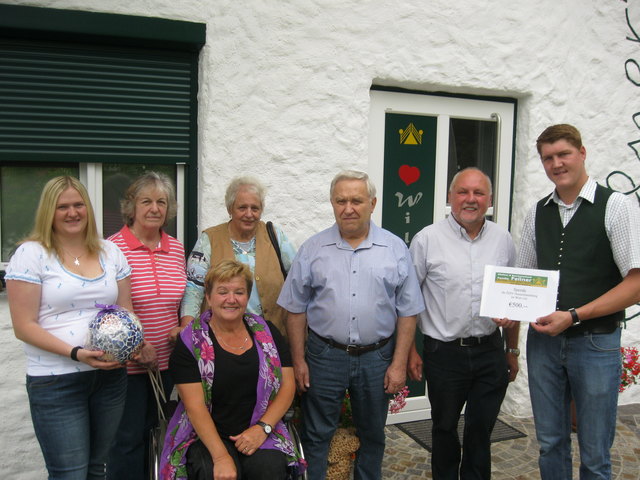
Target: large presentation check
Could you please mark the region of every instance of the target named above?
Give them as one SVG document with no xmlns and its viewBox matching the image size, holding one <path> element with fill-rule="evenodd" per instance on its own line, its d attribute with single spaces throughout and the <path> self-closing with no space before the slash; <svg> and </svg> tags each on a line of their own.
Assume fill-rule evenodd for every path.
<svg viewBox="0 0 640 480">
<path fill-rule="evenodd" d="M 480 311 L 480 315 L 493 318 L 507 318 L 520 321 L 533 322 L 538 318 L 549 314 L 556 310 L 556 305 L 559 277 L 559 271 L 503 267 L 487 265 L 484 272 L 483 286 Z"/>
</svg>

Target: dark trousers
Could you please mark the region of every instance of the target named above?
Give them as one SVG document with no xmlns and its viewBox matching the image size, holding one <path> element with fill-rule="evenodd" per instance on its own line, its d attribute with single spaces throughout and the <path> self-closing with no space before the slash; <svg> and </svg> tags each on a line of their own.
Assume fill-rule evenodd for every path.
<svg viewBox="0 0 640 480">
<path fill-rule="evenodd" d="M 238 480 L 284 480 L 287 475 L 287 460 L 285 454 L 279 450 L 267 449 L 260 449 L 250 456 L 240 454 L 235 447 L 234 443 L 229 440 L 223 439 L 224 444 L 236 465 Z M 189 480 L 213 480 L 213 463 L 210 453 L 201 441 L 197 440 L 187 449 L 187 476 Z"/>
<path fill-rule="evenodd" d="M 149 434 L 151 429 L 157 425 L 158 421 L 157 405 L 149 376 L 144 374 L 127 375 L 127 387 L 125 407 L 114 442 L 111 447 L 107 464 L 107 480 L 139 480 L 149 478 L 148 454 L 149 450 Z M 166 395 L 169 396 L 173 387 L 168 371 L 162 371 L 161 375 Z"/>
<path fill-rule="evenodd" d="M 496 421 L 508 384 L 507 364 L 501 336 L 498 331 L 485 343 L 471 347 L 441 342 L 425 335 L 424 342 L 424 371 L 428 389 L 433 424 L 432 435 L 433 448 L 432 457 L 432 471 L 434 480 L 488 479 L 491 475 L 490 436 Z M 459 418 L 466 401 L 462 452 L 457 430 Z"/>
</svg>

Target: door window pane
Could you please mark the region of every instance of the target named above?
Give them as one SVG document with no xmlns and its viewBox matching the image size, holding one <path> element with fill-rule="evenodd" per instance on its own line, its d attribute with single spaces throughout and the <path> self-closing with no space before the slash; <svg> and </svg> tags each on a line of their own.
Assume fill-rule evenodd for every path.
<svg viewBox="0 0 640 480">
<path fill-rule="evenodd" d="M 153 165 L 131 164 L 102 164 L 102 170 L 103 192 L 103 236 L 106 238 L 120 230 L 124 224 L 120 208 L 120 201 L 123 197 L 126 190 L 133 181 L 143 174 L 152 171 L 166 174 L 173 182 L 176 186 L 176 167 L 173 165 Z M 176 232 L 176 220 L 174 217 L 164 229 L 167 234 L 177 237 Z"/>
<path fill-rule="evenodd" d="M 468 167 L 477 167 L 489 176 L 494 184 L 495 182 L 496 148 L 496 122 L 491 121 L 450 118 L 448 175 L 447 188 L 458 171 Z"/>
<path fill-rule="evenodd" d="M 51 178 L 62 175 L 69 175 L 77 178 L 79 174 L 77 164 L 51 166 L 51 164 L 26 166 L 22 164 L 18 166 L 0 166 L 0 234 L 1 256 L 0 261 L 8 262 L 11 254 L 19 241 L 29 234 L 33 227 L 35 214 L 42 189 Z"/>
</svg>

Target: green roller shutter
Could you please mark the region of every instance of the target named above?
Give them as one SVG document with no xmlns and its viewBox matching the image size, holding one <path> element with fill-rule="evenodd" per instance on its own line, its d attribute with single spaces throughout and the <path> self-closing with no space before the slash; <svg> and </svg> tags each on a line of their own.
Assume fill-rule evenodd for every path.
<svg viewBox="0 0 640 480">
<path fill-rule="evenodd" d="M 0 158 L 15 161 L 74 161 L 87 162 L 190 163 L 195 160 L 197 72 L 197 54 L 190 52 L 157 52 L 102 47 L 34 43 L 28 44 L 8 41 L 0 42 Z"/>
</svg>

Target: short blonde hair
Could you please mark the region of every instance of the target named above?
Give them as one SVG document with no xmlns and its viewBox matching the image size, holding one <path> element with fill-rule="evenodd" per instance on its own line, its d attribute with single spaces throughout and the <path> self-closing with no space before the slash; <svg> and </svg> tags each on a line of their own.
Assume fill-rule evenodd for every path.
<svg viewBox="0 0 640 480">
<path fill-rule="evenodd" d="M 169 221 L 177 216 L 177 205 L 175 188 L 171 179 L 163 173 L 151 171 L 137 178 L 127 189 L 120 203 L 121 207 L 121 211 L 125 224 L 130 227 L 134 222 L 136 202 L 141 191 L 149 187 L 153 187 L 165 194 L 167 198 L 167 211 L 165 220 L 163 226 L 167 225 Z"/>
<path fill-rule="evenodd" d="M 98 234 L 94 213 L 87 190 L 78 179 L 70 176 L 59 176 L 53 178 L 46 183 L 42 191 L 35 217 L 34 228 L 25 241 L 37 241 L 50 253 L 56 253 L 60 258 L 64 255 L 53 231 L 53 222 L 58 200 L 61 194 L 69 188 L 75 189 L 80 195 L 87 208 L 87 225 L 85 231 L 85 245 L 91 255 L 102 250 L 101 240 Z"/>
<path fill-rule="evenodd" d="M 248 296 L 251 291 L 253 283 L 253 276 L 248 265 L 245 264 L 236 260 L 222 260 L 209 270 L 205 277 L 204 285 L 206 294 L 210 295 L 216 282 L 223 282 L 228 281 L 236 277 L 241 277 L 245 279 Z"/>
</svg>

